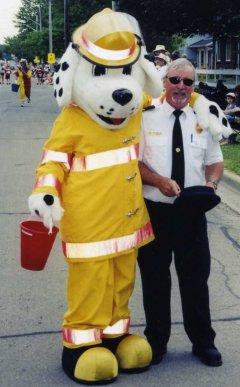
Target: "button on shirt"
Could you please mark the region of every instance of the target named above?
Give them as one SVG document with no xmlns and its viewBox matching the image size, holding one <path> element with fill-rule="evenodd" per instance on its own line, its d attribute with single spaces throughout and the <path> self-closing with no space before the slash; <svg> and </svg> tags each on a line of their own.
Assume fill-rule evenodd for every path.
<svg viewBox="0 0 240 387">
<path fill-rule="evenodd" d="M 148 167 L 153 171 L 165 177 L 171 178 L 172 164 L 172 136 L 175 117 L 173 114 L 174 109 L 165 100 L 162 105 L 158 106 L 154 111 L 146 111 L 143 116 L 140 146 L 140 155 L 139 159 Z M 200 185 L 205 185 L 205 166 L 224 161 L 219 143 L 213 140 L 212 136 L 208 131 L 196 132 L 197 120 L 192 108 L 188 104 L 185 108 L 181 109 L 183 112 L 179 118 L 182 130 L 183 141 L 185 162 L 185 187 Z M 173 203 L 176 197 L 168 197 L 162 194 L 158 188 L 147 185 L 143 185 L 143 194 L 145 198 L 156 202 Z"/>
</svg>

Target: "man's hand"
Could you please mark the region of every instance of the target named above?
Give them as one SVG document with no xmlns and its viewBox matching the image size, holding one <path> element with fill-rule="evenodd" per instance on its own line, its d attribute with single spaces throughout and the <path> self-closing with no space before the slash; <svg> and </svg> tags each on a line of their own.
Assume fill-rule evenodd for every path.
<svg viewBox="0 0 240 387">
<path fill-rule="evenodd" d="M 212 182 L 211 183 L 210 181 L 206 183 L 206 186 L 214 189 L 215 192 L 215 188 Z"/>
<path fill-rule="evenodd" d="M 166 177 L 161 176 L 161 177 L 158 178 L 158 180 L 155 185 L 161 192 L 163 194 L 168 197 L 179 196 L 181 190 L 179 186 L 176 182 L 176 181 Z"/>
<path fill-rule="evenodd" d="M 176 181 L 170 178 L 162 176 L 151 170 L 141 161 L 139 161 L 139 168 L 141 176 L 143 183 L 159 189 L 162 194 L 169 197 L 179 196 L 181 190 Z"/>
</svg>

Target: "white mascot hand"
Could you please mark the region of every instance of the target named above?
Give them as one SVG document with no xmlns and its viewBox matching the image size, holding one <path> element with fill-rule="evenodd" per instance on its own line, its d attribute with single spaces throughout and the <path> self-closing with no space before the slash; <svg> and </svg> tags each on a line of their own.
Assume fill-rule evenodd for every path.
<svg viewBox="0 0 240 387">
<path fill-rule="evenodd" d="M 193 105 L 193 109 L 197 116 L 197 120 L 200 127 L 204 130 L 208 130 L 212 135 L 214 139 L 218 141 L 222 139 L 222 137 L 227 138 L 233 132 L 231 128 L 229 123 L 220 107 L 214 102 L 209 100 L 200 94 Z"/>
<path fill-rule="evenodd" d="M 28 201 L 29 209 L 32 215 L 37 215 L 43 218 L 43 222 L 45 226 L 49 229 L 50 233 L 52 232 L 52 228 L 54 224 L 58 222 L 62 217 L 64 211 L 60 204 L 59 198 L 53 195 L 42 193 L 37 194 L 33 194 L 29 197 Z"/>
</svg>

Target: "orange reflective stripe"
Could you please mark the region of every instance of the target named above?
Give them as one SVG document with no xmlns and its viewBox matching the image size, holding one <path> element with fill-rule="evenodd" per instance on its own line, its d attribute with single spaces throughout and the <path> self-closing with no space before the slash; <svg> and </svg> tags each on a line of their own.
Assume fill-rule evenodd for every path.
<svg viewBox="0 0 240 387">
<path fill-rule="evenodd" d="M 36 181 L 35 186 L 34 184 L 34 189 L 41 187 L 48 186 L 55 187 L 59 192 L 61 188 L 61 184 L 59 180 L 52 174 L 46 174 L 48 175 L 43 175 L 39 177 Z"/>
<path fill-rule="evenodd" d="M 102 336 L 102 331 L 99 329 L 78 330 L 77 329 L 63 328 L 62 331 L 62 336 L 64 341 L 70 344 L 80 345 L 82 344 L 94 342 L 100 340 Z"/>
<path fill-rule="evenodd" d="M 138 246 L 145 240 L 152 236 L 153 236 L 153 232 L 152 227 L 150 222 L 149 222 L 132 234 L 124 236 L 101 241 L 85 243 L 70 243 L 62 242 L 64 255 L 68 258 L 87 258 L 85 259 L 96 257 L 104 256 L 131 249 Z"/>
<path fill-rule="evenodd" d="M 96 45 L 89 40 L 83 32 L 82 37 L 82 41 L 85 46 L 85 47 L 90 53 L 99 58 L 109 60 L 120 60 L 127 59 L 131 54 L 134 50 L 136 45 L 135 41 L 134 44 L 130 48 L 123 50 L 115 50 L 105 49 L 101 47 Z"/>
<path fill-rule="evenodd" d="M 61 152 L 49 150 L 44 150 L 42 155 L 41 162 L 42 164 L 51 161 L 59 162 L 64 163 L 68 170 L 70 167 L 72 158 L 72 154 Z"/>
<path fill-rule="evenodd" d="M 103 152 L 101 152 L 85 156 L 79 157 L 74 157 L 72 161 L 71 171 L 75 172 L 88 171 L 111 166 L 116 165 L 127 163 L 138 158 L 139 152 L 139 144 L 135 144 L 137 145 L 132 145 L 128 147 L 125 147 Z"/>
<path fill-rule="evenodd" d="M 114 334 L 112 335 L 128 333 L 130 324 L 130 320 L 129 318 L 127 319 L 122 319 L 116 322 L 116 323 L 111 326 L 106 327 L 103 331 L 103 335 L 106 334 Z"/>
</svg>

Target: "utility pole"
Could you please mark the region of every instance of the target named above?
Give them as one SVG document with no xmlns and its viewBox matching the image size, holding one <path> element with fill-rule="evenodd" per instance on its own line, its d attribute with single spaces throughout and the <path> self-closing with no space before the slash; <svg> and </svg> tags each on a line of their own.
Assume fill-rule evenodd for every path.
<svg viewBox="0 0 240 387">
<path fill-rule="evenodd" d="M 42 20 L 41 7 L 42 6 L 38 5 L 39 13 L 39 30 L 42 31 Z"/>
<path fill-rule="evenodd" d="M 36 31 L 38 31 L 39 24 L 38 19 L 38 14 L 35 15 L 36 23 Z"/>
<path fill-rule="evenodd" d="M 53 49 L 52 38 L 52 0 L 48 0 L 49 2 L 49 53 L 52 53 Z"/>
<path fill-rule="evenodd" d="M 69 6 L 69 0 L 64 0 L 64 40 L 65 48 L 67 47 L 69 38 Z"/>
</svg>

